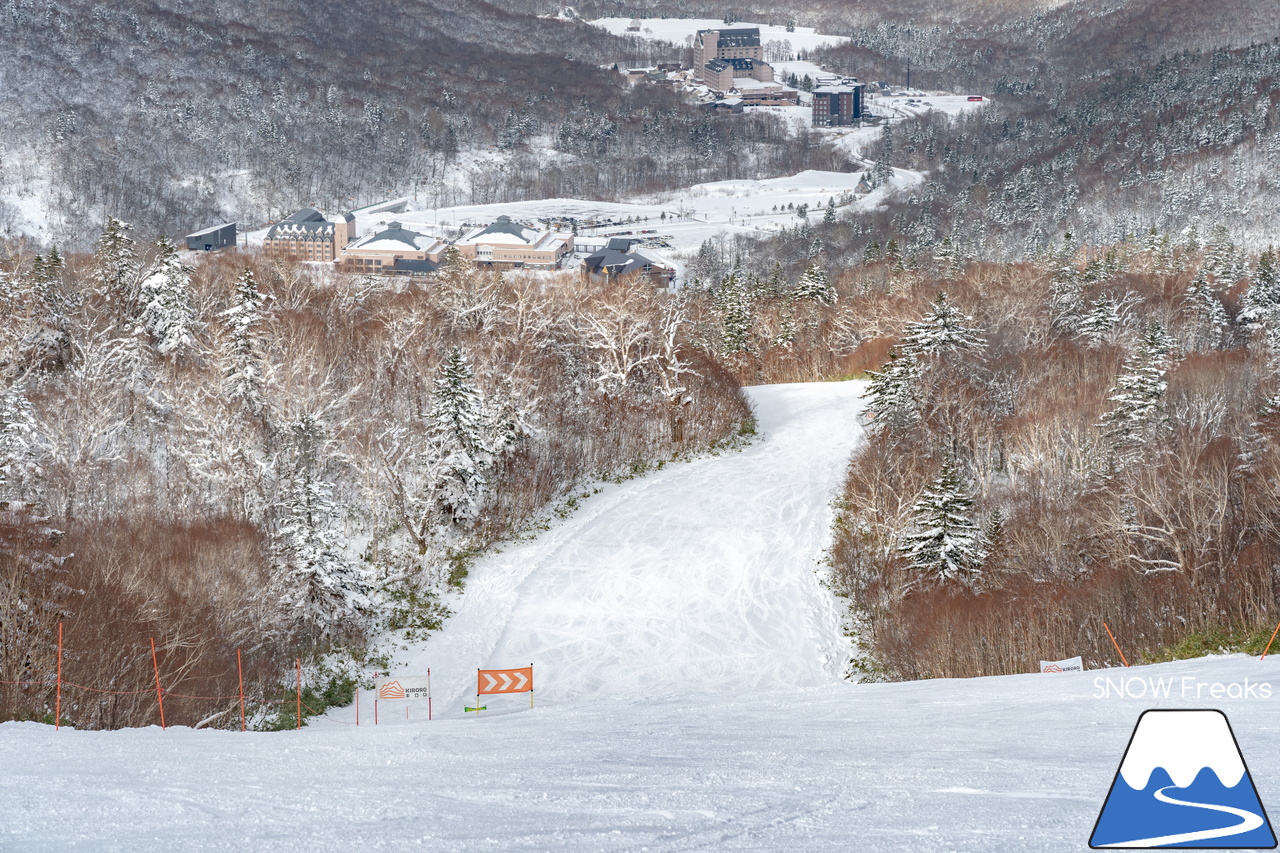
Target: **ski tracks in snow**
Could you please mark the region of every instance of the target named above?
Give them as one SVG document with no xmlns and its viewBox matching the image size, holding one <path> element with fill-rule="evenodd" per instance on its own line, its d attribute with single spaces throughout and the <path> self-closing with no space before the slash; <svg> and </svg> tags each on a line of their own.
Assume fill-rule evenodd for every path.
<svg viewBox="0 0 1280 853">
<path fill-rule="evenodd" d="M 814 574 L 830 536 L 832 504 L 842 483 L 848 459 L 863 436 L 855 418 L 865 384 L 848 382 L 765 386 L 748 389 L 762 437 L 744 451 L 677 464 L 637 480 L 605 487 L 570 518 L 530 542 L 511 543 L 474 566 L 458 611 L 442 632 L 416 651 L 403 673 L 431 669 L 444 714 L 461 710 L 461 700 L 474 693 L 474 669 L 535 665 L 536 696 L 552 700 L 827 684 L 839 678 L 849 655 L 837 605 Z"/>
</svg>

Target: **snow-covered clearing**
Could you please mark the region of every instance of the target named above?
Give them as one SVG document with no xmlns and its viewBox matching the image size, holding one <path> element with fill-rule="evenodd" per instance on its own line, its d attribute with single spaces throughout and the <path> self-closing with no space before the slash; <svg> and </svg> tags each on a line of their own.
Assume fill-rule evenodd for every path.
<svg viewBox="0 0 1280 853">
<path fill-rule="evenodd" d="M 820 218 L 829 199 L 834 198 L 842 208 L 858 185 L 863 173 L 807 170 L 793 175 L 769 179 L 708 182 L 624 203 L 597 202 L 574 199 L 554 199 L 418 210 L 411 200 L 407 212 L 357 216 L 358 234 L 372 233 L 394 220 L 409 229 L 440 236 L 455 234 L 464 223 L 489 223 L 502 214 L 524 222 L 554 219 L 634 219 L 635 223 L 580 230 L 577 243 L 594 244 L 629 231 L 632 237 L 667 237 L 665 250 L 674 253 L 693 253 L 707 238 L 736 233 L 762 235 L 801 222 L 795 208 L 808 204 L 808 216 Z M 881 202 L 890 189 L 911 186 L 923 179 L 918 173 L 896 170 L 891 184 L 852 202 L 854 209 L 868 209 Z"/>
<path fill-rule="evenodd" d="M 79 732 L 29 723 L 0 724 L 0 850 L 211 850 L 654 851 L 1052 851 L 1083 850 L 1138 715 L 1148 707 L 1219 707 L 1228 714 L 1263 803 L 1279 799 L 1280 663 L 1230 655 L 1128 670 L 889 684 L 849 684 L 837 678 L 842 648 L 834 603 L 814 575 L 846 457 L 857 444 L 858 383 L 752 388 L 763 435 L 742 453 L 676 464 L 641 479 L 607 487 L 534 541 L 519 543 L 475 566 L 461 610 L 440 637 L 406 653 L 396 672 L 408 676 L 429 664 L 436 679 L 436 719 L 428 723 L 422 703 L 384 703 L 376 728 L 366 701 L 358 728 L 348 708 L 301 731 L 266 734 L 182 729 Z M 489 712 L 462 715 L 477 665 L 517 666 L 534 662 L 538 703 L 531 711 L 524 696 L 486 697 Z M 1126 695 L 1102 698 L 1098 678 L 1124 684 Z M 1164 679 L 1165 697 L 1151 698 L 1149 679 Z M 1045 653 L 1028 637 L 1028 666 Z M 1247 681 L 1253 698 L 1236 696 Z"/>
<path fill-rule="evenodd" d="M 774 70 L 776 79 L 782 80 L 792 73 L 798 79 L 802 79 L 806 76 L 816 82 L 825 77 L 830 77 L 834 75 L 815 63 L 805 60 L 790 60 L 786 61 L 776 61 L 770 63 Z"/>
<path fill-rule="evenodd" d="M 913 92 L 912 94 L 875 97 L 869 101 L 871 111 L 876 114 L 886 116 L 892 119 L 913 117 L 932 112 L 940 112 L 953 117 L 966 112 L 984 108 L 989 102 L 985 99 L 981 101 L 968 101 L 969 95 L 941 94 L 933 94 L 922 92 Z"/>
<path fill-rule="evenodd" d="M 10 150 L 0 151 L 4 180 L 0 184 L 0 235 L 9 236 L 24 235 L 47 241 L 56 231 L 59 224 L 51 214 L 52 172 L 47 158 L 30 149 Z"/>
<path fill-rule="evenodd" d="M 811 50 L 821 46 L 841 44 L 848 41 L 848 37 L 820 34 L 813 28 L 797 27 L 789 33 L 785 26 L 762 24 L 744 21 L 726 25 L 722 19 L 640 19 L 641 31 L 628 33 L 627 29 L 633 19 L 611 17 L 588 22 L 615 35 L 629 35 L 681 45 L 691 44 L 698 30 L 711 29 L 734 29 L 760 27 L 760 43 L 767 46 L 770 41 L 789 42 L 792 51 Z"/>
</svg>

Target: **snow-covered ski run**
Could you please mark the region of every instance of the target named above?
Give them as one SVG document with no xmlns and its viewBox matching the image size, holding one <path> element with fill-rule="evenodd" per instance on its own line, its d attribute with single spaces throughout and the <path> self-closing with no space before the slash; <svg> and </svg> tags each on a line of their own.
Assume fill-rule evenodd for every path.
<svg viewBox="0 0 1280 853">
<path fill-rule="evenodd" d="M 605 487 L 568 519 L 531 542 L 514 545 L 476 566 L 455 618 L 402 668 L 407 672 L 433 671 L 433 690 L 448 710 L 457 710 L 468 693 L 474 694 L 476 668 L 535 665 L 537 697 L 551 701 L 751 689 L 769 686 L 803 687 L 834 683 L 848 661 L 849 641 L 841 636 L 837 606 L 815 574 L 830 535 L 833 507 L 848 459 L 863 435 L 855 419 L 864 385 L 850 382 L 766 386 L 749 389 L 762 439 L 741 452 L 672 465 L 641 479 Z"/>
<path fill-rule="evenodd" d="M 752 388 L 763 435 L 746 451 L 669 466 L 652 475 L 604 489 L 536 540 L 509 547 L 475 566 L 458 615 L 441 635 L 404 655 L 398 673 L 430 665 L 436 686 L 436 719 L 428 723 L 419 703 L 391 704 L 375 729 L 366 703 L 357 729 L 352 708 L 298 732 L 250 733 L 182 729 L 79 732 L 28 723 L 0 724 L 0 851 L 272 850 L 591 851 L 1083 851 L 1139 714 L 1148 707 L 1219 707 L 1227 713 L 1264 805 L 1279 802 L 1280 664 L 1233 655 L 1123 670 L 889 684 L 850 684 L 838 678 L 845 652 L 835 605 L 816 574 L 845 460 L 860 439 L 857 383 Z M 477 667 L 522 666 L 535 663 L 537 706 L 529 711 L 526 696 L 485 697 L 491 711 L 465 716 Z M 1097 678 L 1128 686 L 1104 698 Z M 1167 695 L 1151 698 L 1154 678 L 1163 678 Z M 1029 662 L 1039 655 L 1033 638 L 1027 638 Z M 1228 685 L 1215 702 L 1212 685 Z"/>
</svg>

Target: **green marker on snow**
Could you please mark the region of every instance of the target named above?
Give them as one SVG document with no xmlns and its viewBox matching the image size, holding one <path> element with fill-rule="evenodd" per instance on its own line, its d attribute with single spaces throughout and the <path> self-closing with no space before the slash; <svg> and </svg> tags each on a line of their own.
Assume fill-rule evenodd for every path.
<svg viewBox="0 0 1280 853">
<path fill-rule="evenodd" d="M 464 707 L 464 712 L 471 712 L 473 711 L 478 712 L 483 710 L 487 710 L 487 706 L 480 706 L 478 707 Z"/>
</svg>

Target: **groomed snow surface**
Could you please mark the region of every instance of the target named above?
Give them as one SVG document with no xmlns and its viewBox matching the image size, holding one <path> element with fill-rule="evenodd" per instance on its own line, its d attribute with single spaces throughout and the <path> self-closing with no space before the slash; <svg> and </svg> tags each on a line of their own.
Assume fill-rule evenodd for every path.
<svg viewBox="0 0 1280 853">
<path fill-rule="evenodd" d="M 427 722 L 424 703 L 383 703 L 377 728 L 366 700 L 358 729 L 349 708 L 298 732 L 246 733 L 183 729 L 80 732 L 28 723 L 0 725 L 0 851 L 100 850 L 781 851 L 1083 851 L 1140 712 L 1149 707 L 1219 707 L 1227 713 L 1264 804 L 1280 802 L 1278 665 L 1236 655 L 1127 670 L 891 684 L 850 684 L 838 677 L 849 648 L 839 632 L 837 603 L 819 586 L 817 570 L 845 460 L 862 437 L 854 418 L 863 386 L 851 382 L 752 388 L 763 436 L 743 452 L 671 465 L 646 477 L 606 488 L 534 541 L 518 543 L 476 565 L 458 614 L 440 636 L 401 655 L 396 674 L 413 675 L 430 665 L 435 682 L 435 720 Z M 527 696 L 485 697 L 486 713 L 465 715 L 476 667 L 522 666 L 534 662 L 538 705 L 530 711 Z M 1096 678 L 1125 684 L 1125 696 L 1102 697 Z M 1165 678 L 1170 697 L 1152 700 L 1146 678 Z M 1046 652 L 1027 639 L 1029 667 Z M 1212 684 L 1236 685 L 1210 699 Z"/>
</svg>

